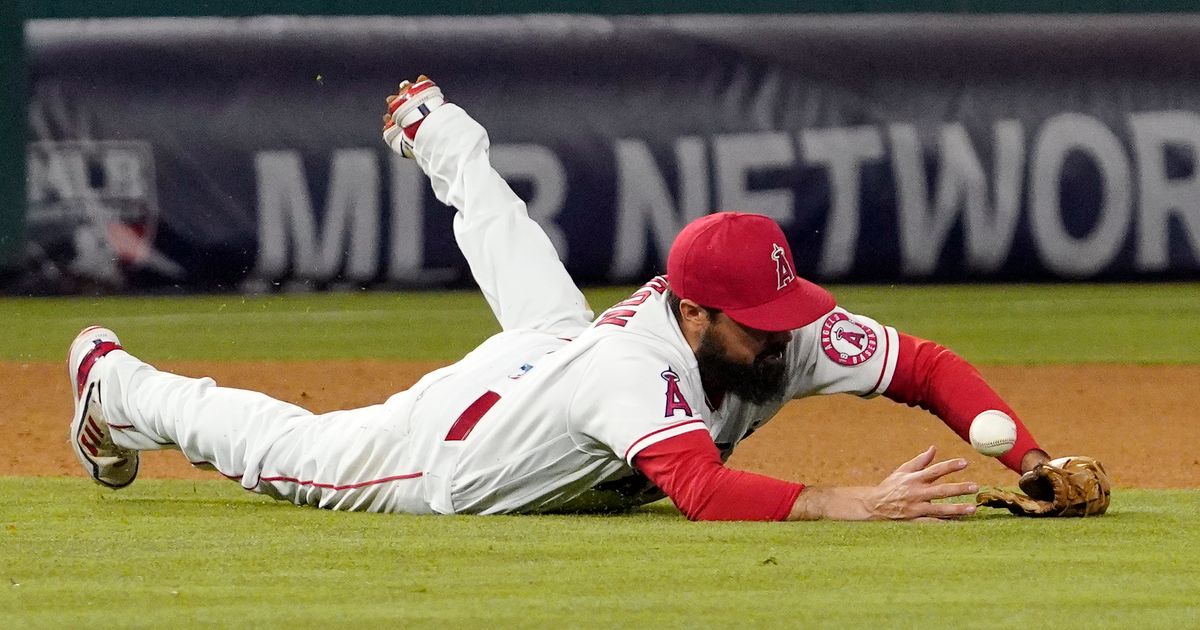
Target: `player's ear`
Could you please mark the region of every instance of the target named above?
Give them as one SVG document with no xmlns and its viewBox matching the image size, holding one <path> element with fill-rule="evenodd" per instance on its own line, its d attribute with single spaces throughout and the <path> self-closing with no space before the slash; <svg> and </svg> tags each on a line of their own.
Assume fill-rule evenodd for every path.
<svg viewBox="0 0 1200 630">
<path fill-rule="evenodd" d="M 692 350 L 697 351 L 705 335 L 711 326 L 716 323 L 709 310 L 688 299 L 681 299 L 679 305 L 679 323 L 681 331 Z"/>
<path fill-rule="evenodd" d="M 681 299 L 679 307 L 681 328 L 687 331 L 692 331 L 701 332 L 714 322 L 710 316 L 708 310 L 701 306 L 695 302 L 688 299 Z"/>
</svg>

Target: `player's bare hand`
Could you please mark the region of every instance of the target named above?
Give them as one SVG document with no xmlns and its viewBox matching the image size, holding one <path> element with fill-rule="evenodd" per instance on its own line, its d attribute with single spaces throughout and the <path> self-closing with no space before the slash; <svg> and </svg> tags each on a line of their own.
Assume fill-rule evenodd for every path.
<svg viewBox="0 0 1200 630">
<path fill-rule="evenodd" d="M 865 507 L 873 519 L 910 520 L 935 520 L 961 517 L 975 513 L 975 505 L 971 503 L 935 503 L 936 500 L 972 494 L 978 490 L 978 485 L 973 482 L 945 482 L 942 478 L 966 468 L 967 462 L 963 459 L 954 459 L 933 463 L 936 451 L 932 445 L 924 452 L 900 466 L 880 484 L 871 489 L 864 497 Z"/>
<path fill-rule="evenodd" d="M 904 520 L 937 521 L 962 517 L 976 512 L 974 503 L 939 503 L 934 501 L 975 493 L 979 488 L 974 482 L 948 482 L 944 480 L 946 476 L 964 469 L 968 465 L 964 459 L 956 459 L 933 463 L 935 448 L 931 447 L 902 465 L 878 485 L 870 487 L 807 487 L 801 492 L 788 516 L 788 520 Z"/>
</svg>

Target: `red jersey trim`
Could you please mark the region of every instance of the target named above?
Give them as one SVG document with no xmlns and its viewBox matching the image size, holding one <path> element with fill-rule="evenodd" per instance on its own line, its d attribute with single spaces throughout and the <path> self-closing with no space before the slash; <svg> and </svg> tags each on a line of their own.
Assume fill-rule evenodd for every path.
<svg viewBox="0 0 1200 630">
<path fill-rule="evenodd" d="M 651 432 L 634 441 L 627 449 L 624 454 L 623 459 L 628 462 L 631 454 L 641 443 L 658 434 L 690 424 L 696 424 L 699 426 L 689 429 L 689 431 L 703 429 L 708 430 L 701 419 L 692 419 L 668 426 Z M 650 445 L 646 444 L 642 448 Z"/>
<path fill-rule="evenodd" d="M 876 395 L 880 392 L 880 388 L 883 382 L 888 369 L 891 347 L 889 329 L 885 325 L 883 328 L 883 344 L 884 348 L 882 364 L 879 377 L 870 391 L 872 395 Z"/>
</svg>

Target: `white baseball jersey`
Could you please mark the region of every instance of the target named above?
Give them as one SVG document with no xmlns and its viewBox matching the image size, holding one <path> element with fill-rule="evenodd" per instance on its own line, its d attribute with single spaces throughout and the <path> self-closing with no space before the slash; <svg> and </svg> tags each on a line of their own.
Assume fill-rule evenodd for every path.
<svg viewBox="0 0 1200 630">
<path fill-rule="evenodd" d="M 380 405 L 318 415 L 259 393 L 218 387 L 209 379 L 193 379 L 162 372 L 119 350 L 97 363 L 105 388 L 104 406 L 117 443 L 127 449 L 179 448 L 195 465 L 211 466 L 249 489 L 289 501 L 335 509 L 423 513 L 498 513 L 620 508 L 658 498 L 633 468 L 634 457 L 648 446 L 690 431 L 707 431 L 724 455 L 776 413 L 787 398 L 844 392 L 871 397 L 887 388 L 896 364 L 896 331 L 838 308 L 796 332 L 787 350 L 787 393 L 778 401 L 759 406 L 729 395 L 715 408 L 706 401 L 695 358 L 665 300 L 666 278 L 658 277 L 595 319 L 562 266 L 547 236 L 527 215 L 524 204 L 489 165 L 487 133 L 458 107 L 446 104 L 430 114 L 417 134 L 414 151 L 438 198 L 455 208 L 454 235 L 503 330 L 457 363 L 424 376 L 417 384 Z"/>
<path fill-rule="evenodd" d="M 645 447 L 689 431 L 707 431 L 726 458 L 736 444 L 770 419 L 788 398 L 846 392 L 870 397 L 886 389 L 895 366 L 896 331 L 838 309 L 797 332 L 787 351 L 787 388 L 785 398 L 759 406 L 729 395 L 715 410 L 706 402 L 696 361 L 665 299 L 666 279 L 658 277 L 602 316 L 571 342 L 517 332 L 498 335 L 426 389 L 414 409 L 414 425 L 429 428 L 419 440 L 431 446 L 425 474 L 432 509 L 438 512 L 493 513 L 624 507 L 649 497 L 606 492 L 603 485 L 634 475 L 633 458 Z M 455 434 L 455 423 L 470 432 Z"/>
</svg>

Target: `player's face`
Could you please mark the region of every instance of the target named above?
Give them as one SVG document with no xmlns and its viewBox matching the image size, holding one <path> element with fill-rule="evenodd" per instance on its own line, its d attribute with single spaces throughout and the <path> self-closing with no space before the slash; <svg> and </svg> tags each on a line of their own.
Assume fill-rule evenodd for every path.
<svg viewBox="0 0 1200 630">
<path fill-rule="evenodd" d="M 753 403 L 761 404 L 782 394 L 785 385 L 786 365 L 784 354 L 792 337 L 790 331 L 768 332 L 742 326 L 722 313 L 712 319 L 702 335 L 696 353 L 698 365 L 705 384 L 731 392 Z"/>
</svg>

